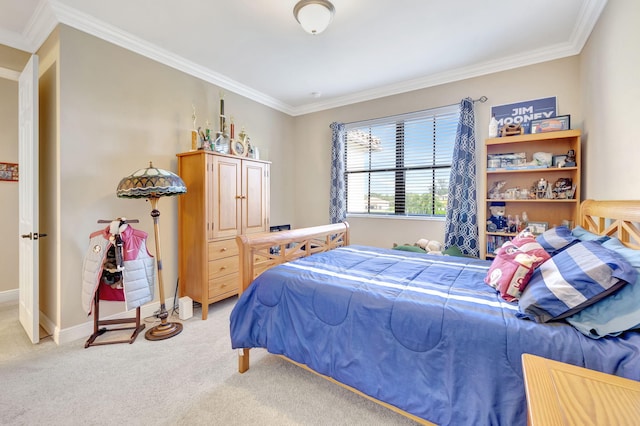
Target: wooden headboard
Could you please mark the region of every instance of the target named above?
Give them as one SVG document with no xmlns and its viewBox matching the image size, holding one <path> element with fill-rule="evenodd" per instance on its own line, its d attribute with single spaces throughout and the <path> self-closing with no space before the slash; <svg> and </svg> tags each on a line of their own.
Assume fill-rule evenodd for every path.
<svg viewBox="0 0 640 426">
<path fill-rule="evenodd" d="M 640 249 L 640 201 L 625 200 L 607 201 L 585 200 L 581 205 L 580 216 L 581 226 L 591 232 L 601 235 L 605 235 L 615 237 L 619 239 L 628 247 L 635 249 Z"/>
<path fill-rule="evenodd" d="M 335 224 L 290 230 L 278 232 L 243 235 L 236 237 L 240 256 L 240 294 L 250 285 L 254 278 L 264 271 L 276 265 L 316 253 L 328 251 L 349 244 L 349 226 L 347 222 Z"/>
</svg>

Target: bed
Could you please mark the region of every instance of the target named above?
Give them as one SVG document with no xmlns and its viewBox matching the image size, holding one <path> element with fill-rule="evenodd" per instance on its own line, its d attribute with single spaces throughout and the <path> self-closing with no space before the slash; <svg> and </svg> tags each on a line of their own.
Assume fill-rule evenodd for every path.
<svg viewBox="0 0 640 426">
<path fill-rule="evenodd" d="M 471 258 L 429 255 L 349 244 L 349 226 L 345 223 L 259 235 L 238 237 L 241 260 L 242 293 L 231 314 L 230 325 L 232 347 L 239 350 L 239 372 L 249 369 L 249 349 L 259 347 L 266 349 L 420 422 L 447 425 L 526 425 L 526 404 L 521 357 L 527 353 L 640 381 L 640 331 L 634 330 L 596 339 L 587 336 L 563 319 L 544 323 L 520 318 L 519 302 L 509 302 L 484 281 L 491 267 L 492 261 Z M 640 250 L 640 201 L 586 201 L 582 203 L 580 228 L 593 237 L 606 236 L 620 239 L 625 249 Z"/>
</svg>

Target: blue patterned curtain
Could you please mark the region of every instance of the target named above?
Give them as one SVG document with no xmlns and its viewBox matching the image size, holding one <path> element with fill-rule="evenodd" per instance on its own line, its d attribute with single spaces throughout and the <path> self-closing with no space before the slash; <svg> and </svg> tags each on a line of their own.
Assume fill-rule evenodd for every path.
<svg viewBox="0 0 640 426">
<path fill-rule="evenodd" d="M 464 254 L 479 257 L 477 213 L 476 184 L 475 133 L 474 104 L 471 98 L 465 98 L 461 102 L 460 120 L 458 126 L 454 148 L 448 195 L 445 238 L 445 247 L 457 246 Z"/>
<path fill-rule="evenodd" d="M 339 223 L 346 220 L 346 190 L 344 177 L 345 169 L 344 159 L 345 139 L 345 125 L 342 123 L 334 122 L 329 126 L 332 130 L 332 150 L 330 194 L 330 223 Z"/>
</svg>

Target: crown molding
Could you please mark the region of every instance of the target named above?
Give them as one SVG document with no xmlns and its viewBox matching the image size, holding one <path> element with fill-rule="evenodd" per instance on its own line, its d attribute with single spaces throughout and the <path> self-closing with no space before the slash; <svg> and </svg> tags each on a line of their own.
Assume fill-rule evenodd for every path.
<svg viewBox="0 0 640 426">
<path fill-rule="evenodd" d="M 24 29 L 23 36 L 28 44 L 31 48 L 30 52 L 35 53 L 46 40 L 57 25 L 58 21 L 53 11 L 51 4 L 46 0 L 41 0 L 38 4 L 33 14 Z"/>
<path fill-rule="evenodd" d="M 0 67 L 0 78 L 6 79 L 14 81 L 18 81 L 19 80 L 20 72 L 6 68 L 2 67 Z"/>
<path fill-rule="evenodd" d="M 32 53 L 31 46 L 28 45 L 25 39 L 21 34 L 4 29 L 0 27 L 0 44 L 2 44 L 12 48 Z"/>
</svg>

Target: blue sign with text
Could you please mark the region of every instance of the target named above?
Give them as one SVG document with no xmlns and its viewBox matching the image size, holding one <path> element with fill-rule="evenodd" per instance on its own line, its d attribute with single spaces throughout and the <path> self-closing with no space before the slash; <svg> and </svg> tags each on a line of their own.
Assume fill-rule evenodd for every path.
<svg viewBox="0 0 640 426">
<path fill-rule="evenodd" d="M 524 133 L 530 133 L 530 121 L 535 120 L 556 117 L 557 113 L 557 102 L 556 97 L 549 97 L 540 99 L 516 103 L 497 106 L 492 106 L 491 112 L 498 122 L 498 129 L 500 129 L 506 124 L 521 124 L 524 129 Z"/>
</svg>

